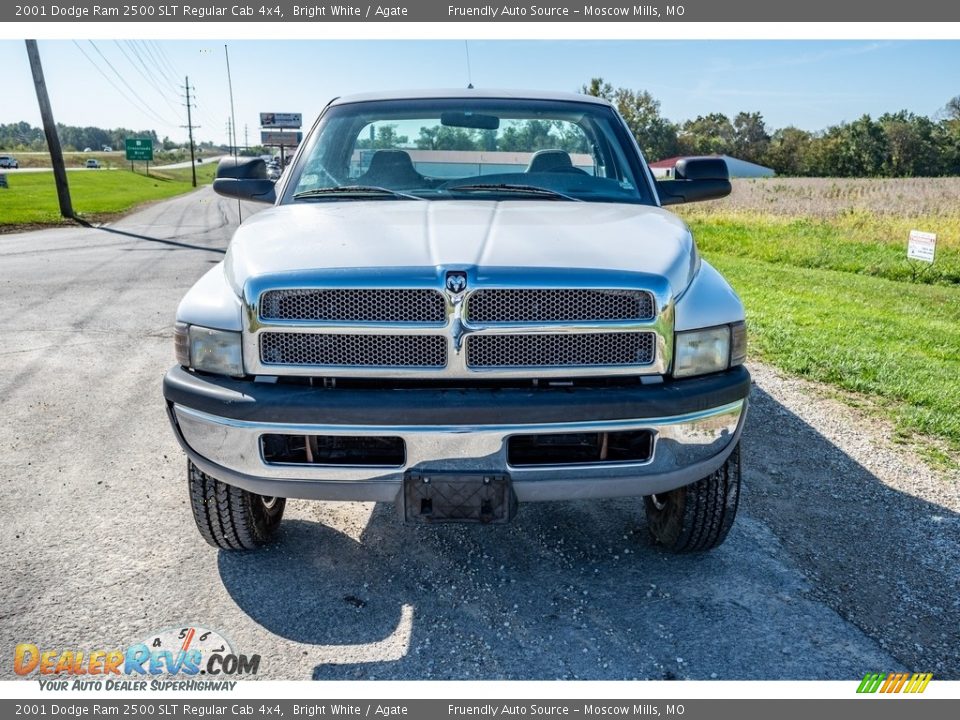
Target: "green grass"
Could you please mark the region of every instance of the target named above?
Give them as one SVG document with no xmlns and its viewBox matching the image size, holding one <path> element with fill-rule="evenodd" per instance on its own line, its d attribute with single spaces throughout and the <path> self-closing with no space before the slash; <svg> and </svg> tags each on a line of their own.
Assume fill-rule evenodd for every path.
<svg viewBox="0 0 960 720">
<path fill-rule="evenodd" d="M 797 267 L 781 260 L 776 263 L 712 250 L 703 253 L 731 282 L 746 305 L 751 341 L 751 354 L 789 372 L 871 397 L 895 423 L 900 434 L 920 433 L 945 440 L 954 452 L 960 448 L 960 288 L 905 283 L 844 272 Z"/>
<path fill-rule="evenodd" d="M 957 233 L 953 231 L 954 222 L 936 218 L 907 220 L 871 217 L 854 212 L 836 219 L 781 218 L 752 213 L 719 213 L 715 216 L 691 215 L 686 218 L 701 250 L 795 267 L 827 269 L 902 281 L 959 285 L 960 281 L 960 243 L 956 242 Z M 936 261 L 933 266 L 906 259 L 907 236 L 911 228 L 939 230 Z"/>
<path fill-rule="evenodd" d="M 192 190 L 190 168 L 167 171 L 151 171 L 151 176 L 145 176 L 142 172 L 132 173 L 128 170 L 113 170 L 70 172 L 68 177 L 73 207 L 78 215 L 90 220 L 103 220 L 146 202 L 172 197 Z M 62 223 L 52 172 L 7 174 L 9 188 L 0 188 L 0 226 L 56 225 Z M 198 185 L 211 182 L 216 168 L 211 164 L 197 167 Z"/>
</svg>

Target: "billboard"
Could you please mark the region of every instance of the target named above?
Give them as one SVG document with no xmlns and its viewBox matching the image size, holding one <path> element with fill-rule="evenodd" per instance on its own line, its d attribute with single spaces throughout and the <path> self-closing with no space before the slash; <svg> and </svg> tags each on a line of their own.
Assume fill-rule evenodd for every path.
<svg viewBox="0 0 960 720">
<path fill-rule="evenodd" d="M 295 147 L 302 141 L 302 132 L 286 132 L 263 130 L 261 132 L 261 144 L 265 146 L 272 146 Z"/>
<path fill-rule="evenodd" d="M 277 128 L 298 129 L 302 127 L 302 113 L 260 113 L 260 123 L 261 127 L 270 128 Z"/>
</svg>

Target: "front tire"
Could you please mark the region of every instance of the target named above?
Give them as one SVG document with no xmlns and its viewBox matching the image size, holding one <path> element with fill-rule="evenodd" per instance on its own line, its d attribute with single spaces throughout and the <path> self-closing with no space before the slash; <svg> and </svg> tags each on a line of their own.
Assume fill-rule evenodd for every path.
<svg viewBox="0 0 960 720">
<path fill-rule="evenodd" d="M 712 474 L 692 484 L 661 494 L 644 497 L 646 515 L 650 534 L 656 543 L 673 552 L 693 552 L 710 550 L 722 544 L 734 522 L 738 506 L 741 478 L 740 448 L 738 443 L 724 464 Z"/>
<path fill-rule="evenodd" d="M 266 544 L 281 522 L 285 506 L 285 498 L 268 498 L 222 482 L 201 471 L 192 461 L 188 460 L 188 488 L 193 515 L 200 534 L 211 545 L 222 550 L 251 550 Z"/>
</svg>

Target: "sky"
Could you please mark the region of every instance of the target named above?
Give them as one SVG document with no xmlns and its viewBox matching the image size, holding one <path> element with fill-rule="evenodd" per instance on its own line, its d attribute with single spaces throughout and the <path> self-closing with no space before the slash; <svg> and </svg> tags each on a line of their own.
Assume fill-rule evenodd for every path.
<svg viewBox="0 0 960 720">
<path fill-rule="evenodd" d="M 597 75 L 613 85 L 648 91 L 661 102 L 661 114 L 676 122 L 715 112 L 760 111 L 771 129 L 791 125 L 814 131 L 868 114 L 875 116 L 904 109 L 936 118 L 947 101 L 960 93 L 956 70 L 960 65 L 960 41 L 908 40 L 827 41 L 693 40 L 531 41 L 462 40 L 420 41 L 245 40 L 228 42 L 238 142 L 256 144 L 260 112 L 301 112 L 307 127 L 331 98 L 356 92 L 413 88 L 478 87 L 575 91 Z M 224 41 L 112 40 L 40 40 L 39 46 L 55 119 L 66 125 L 152 129 L 177 141 L 186 139 L 186 112 L 180 92 L 188 73 L 195 101 L 195 140 L 226 143 L 230 102 Z M 0 123 L 23 121 L 40 126 L 40 118 L 23 41 L 1 40 L 0 65 L 4 73 Z"/>
</svg>

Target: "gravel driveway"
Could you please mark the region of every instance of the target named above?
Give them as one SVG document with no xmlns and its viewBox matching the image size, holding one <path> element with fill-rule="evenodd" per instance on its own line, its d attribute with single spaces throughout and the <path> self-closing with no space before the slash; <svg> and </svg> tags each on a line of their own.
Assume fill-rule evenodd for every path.
<svg viewBox="0 0 960 720">
<path fill-rule="evenodd" d="M 47 648 L 122 648 L 162 628 L 198 624 L 219 630 L 242 652 L 262 655 L 260 677 L 275 679 L 426 678 L 596 678 L 853 679 L 869 671 L 915 670 L 960 680 L 960 478 L 932 471 L 907 448 L 892 444 L 890 427 L 815 388 L 754 363 L 755 386 L 744 442 L 745 484 L 740 516 L 725 546 L 707 555 L 672 557 L 649 545 L 640 502 L 629 500 L 525 505 L 513 525 L 500 527 L 405 527 L 389 505 L 291 502 L 278 543 L 253 555 L 217 553 L 198 537 L 185 499 L 185 462 L 165 419 L 159 381 L 172 360 L 172 321 L 179 297 L 221 255 L 236 221 L 236 205 L 204 190 L 139 211 L 106 229 L 79 228 L 0 236 L 0 280 L 8 306 L 0 321 L 5 370 L 0 376 L 0 592 L 0 648 L 31 641 Z M 10 661 L 0 663 L 0 677 L 12 677 Z"/>
</svg>

